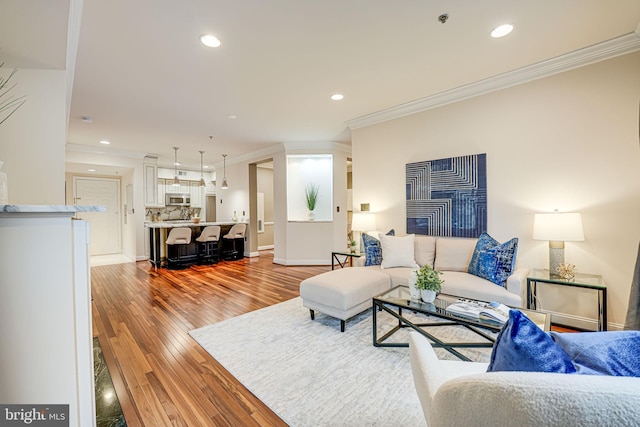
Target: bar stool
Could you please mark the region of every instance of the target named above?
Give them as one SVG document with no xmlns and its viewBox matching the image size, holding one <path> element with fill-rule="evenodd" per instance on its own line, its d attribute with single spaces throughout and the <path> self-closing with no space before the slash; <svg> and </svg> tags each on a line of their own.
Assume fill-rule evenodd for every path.
<svg viewBox="0 0 640 427">
<path fill-rule="evenodd" d="M 171 269 L 186 267 L 188 262 L 187 249 L 191 242 L 192 230 L 186 227 L 179 227 L 177 228 L 172 228 L 165 243 L 168 245 L 167 256 L 167 266 Z"/>
<path fill-rule="evenodd" d="M 198 243 L 198 258 L 200 264 L 212 264 L 218 262 L 220 257 L 220 253 L 219 240 L 221 228 L 217 226 L 208 226 L 203 229 L 200 235 L 195 239 Z"/>
<path fill-rule="evenodd" d="M 244 240 L 246 229 L 246 224 L 241 223 L 239 224 L 234 224 L 226 235 L 223 236 L 223 247 L 226 247 L 223 252 L 223 256 L 225 260 L 237 260 L 243 258 L 244 248 Z"/>
</svg>

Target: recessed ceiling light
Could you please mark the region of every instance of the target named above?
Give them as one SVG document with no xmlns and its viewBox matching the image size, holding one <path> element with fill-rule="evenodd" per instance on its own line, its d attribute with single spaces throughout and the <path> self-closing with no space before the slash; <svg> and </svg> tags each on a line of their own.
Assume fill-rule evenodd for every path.
<svg viewBox="0 0 640 427">
<path fill-rule="evenodd" d="M 233 114 L 229 115 L 228 114 L 228 119 L 232 120 L 237 119 L 237 115 Z"/>
<path fill-rule="evenodd" d="M 96 169 L 89 169 L 86 171 L 91 172 L 96 172 Z"/>
<path fill-rule="evenodd" d="M 335 101 L 343 100 L 344 98 L 345 97 L 341 94 L 337 93 L 331 95 L 331 99 Z"/>
<path fill-rule="evenodd" d="M 210 167 L 208 165 L 204 165 L 203 167 L 204 169 L 208 169 Z"/>
<path fill-rule="evenodd" d="M 109 145 L 110 143 L 110 141 L 106 140 L 101 140 L 100 143 L 104 145 Z"/>
<path fill-rule="evenodd" d="M 512 24 L 504 24 L 499 26 L 492 30 L 491 35 L 492 37 L 497 38 L 505 36 L 512 32 L 512 31 L 514 27 Z"/>
<path fill-rule="evenodd" d="M 219 47 L 221 44 L 220 40 L 216 37 L 212 35 L 208 34 L 205 34 L 200 37 L 201 42 L 206 46 L 211 47 Z"/>
</svg>

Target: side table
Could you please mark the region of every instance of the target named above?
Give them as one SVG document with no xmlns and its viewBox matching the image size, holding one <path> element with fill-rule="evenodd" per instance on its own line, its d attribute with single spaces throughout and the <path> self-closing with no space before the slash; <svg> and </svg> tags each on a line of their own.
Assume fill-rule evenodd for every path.
<svg viewBox="0 0 640 427">
<path fill-rule="evenodd" d="M 527 295 L 526 308 L 536 310 L 537 302 L 537 285 L 540 283 L 559 286 L 590 289 L 595 290 L 598 294 L 598 331 L 607 331 L 607 289 L 600 275 L 586 274 L 576 273 L 575 278 L 571 280 L 563 279 L 559 277 L 551 276 L 549 270 L 537 269 L 533 269 L 527 278 Z"/>
<path fill-rule="evenodd" d="M 356 253 L 346 252 L 332 252 L 331 269 L 334 270 L 336 261 L 340 267 L 343 268 L 348 264 L 349 268 L 353 266 L 353 258 L 358 258 L 362 255 Z M 345 257 L 342 261 L 339 257 L 343 256 Z"/>
</svg>

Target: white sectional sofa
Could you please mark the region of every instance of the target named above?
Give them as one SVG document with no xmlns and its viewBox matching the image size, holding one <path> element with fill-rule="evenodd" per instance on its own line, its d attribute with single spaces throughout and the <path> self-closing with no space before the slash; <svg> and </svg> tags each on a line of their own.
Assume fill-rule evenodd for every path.
<svg viewBox="0 0 640 427">
<path fill-rule="evenodd" d="M 416 332 L 410 332 L 410 357 L 415 387 L 420 400 L 425 418 L 429 427 L 505 426 L 568 427 L 599 426 L 637 426 L 640 419 L 640 378 L 599 375 L 581 375 L 534 372 L 486 372 L 488 363 L 439 360 L 427 339 Z"/>
<path fill-rule="evenodd" d="M 529 270 L 522 268 L 514 270 L 503 287 L 467 272 L 478 239 L 439 237 L 416 235 L 413 241 L 413 251 L 408 257 L 412 260 L 413 267 L 405 267 L 383 268 L 379 265 L 365 266 L 365 255 L 357 259 L 356 266 L 348 269 L 331 271 L 306 279 L 300 285 L 300 294 L 303 300 L 303 306 L 308 308 L 312 319 L 315 319 L 315 311 L 340 319 L 341 331 L 344 331 L 346 320 L 370 307 L 372 297 L 399 285 L 408 285 L 409 272 L 427 263 L 442 273 L 441 277 L 444 281 L 441 293 L 455 297 L 472 299 L 489 302 L 496 301 L 512 307 L 522 307 L 526 288 L 526 278 Z M 387 253 L 387 258 L 393 258 L 392 254 Z"/>
<path fill-rule="evenodd" d="M 414 258 L 418 266 L 431 265 L 434 269 L 442 272 L 441 277 L 444 281 L 442 285 L 442 293 L 453 296 L 491 302 L 496 301 L 512 307 L 522 307 L 525 300 L 526 280 L 529 270 L 525 268 L 516 268 L 507 280 L 505 288 L 467 272 L 468 267 L 473 255 L 477 239 L 470 238 L 439 237 L 420 235 L 414 235 Z M 359 267 L 382 272 L 388 275 L 391 280 L 391 287 L 399 285 L 408 285 L 409 273 L 416 267 L 405 267 L 383 268 L 379 265 L 365 266 L 365 256 L 361 256 L 356 263 Z"/>
</svg>

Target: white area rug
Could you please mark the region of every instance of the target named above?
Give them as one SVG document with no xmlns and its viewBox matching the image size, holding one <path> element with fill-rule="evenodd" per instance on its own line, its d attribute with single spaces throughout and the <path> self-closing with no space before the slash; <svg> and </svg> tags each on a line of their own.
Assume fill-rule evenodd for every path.
<svg viewBox="0 0 640 427">
<path fill-rule="evenodd" d="M 425 426 L 422 410 L 414 387 L 407 348 L 377 348 L 372 345 L 371 309 L 348 321 L 345 333 L 340 332 L 338 320 L 316 312 L 316 320 L 312 321 L 300 298 L 295 299 L 201 328 L 190 332 L 191 336 L 255 395 L 292 427 L 315 426 Z M 430 328 L 431 333 L 437 330 L 439 338 L 452 337 L 454 341 L 478 340 L 478 336 L 461 327 Z M 378 316 L 379 330 L 389 330 L 396 320 L 382 311 Z M 464 351 L 466 355 L 477 361 L 488 361 L 490 349 Z M 394 336 L 396 341 L 408 341 L 405 328 Z M 456 359 L 443 350 L 438 349 L 439 357 Z"/>
</svg>

